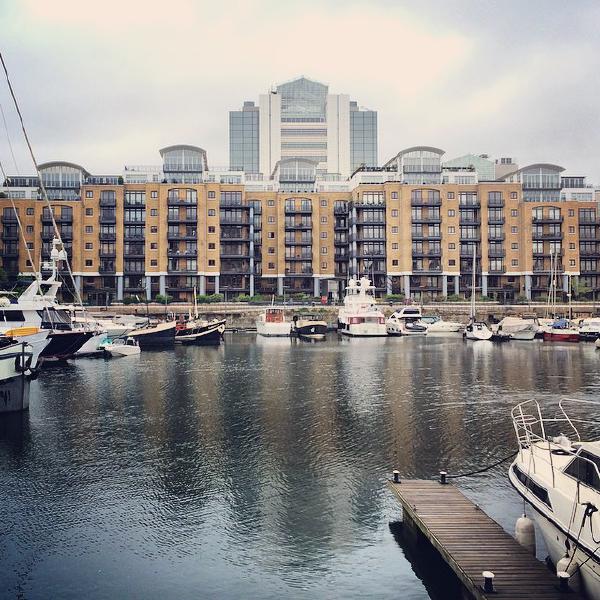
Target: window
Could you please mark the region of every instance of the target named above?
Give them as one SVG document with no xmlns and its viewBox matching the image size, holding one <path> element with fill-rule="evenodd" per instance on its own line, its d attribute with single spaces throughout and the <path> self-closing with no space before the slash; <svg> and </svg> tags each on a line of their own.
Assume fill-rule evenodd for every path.
<svg viewBox="0 0 600 600">
<path fill-rule="evenodd" d="M 326 247 L 321 247 L 321 254 L 327 254 L 328 252 L 328 248 Z"/>
<path fill-rule="evenodd" d="M 322 216 L 320 220 L 321 223 L 327 223 L 327 216 Z"/>
<path fill-rule="evenodd" d="M 150 210 L 150 216 L 156 217 L 157 215 L 158 217 L 158 209 L 154 208 Z"/>
<path fill-rule="evenodd" d="M 276 206 L 275 205 L 275 201 L 272 199 L 268 199 L 267 204 L 267 206 L 272 207 Z"/>
<path fill-rule="evenodd" d="M 519 263 L 517 259 L 513 259 L 511 262 L 511 266 L 516 267 L 517 267 Z"/>
<path fill-rule="evenodd" d="M 30 249 L 34 249 L 34 243 L 32 242 L 27 242 L 27 248 Z"/>
<path fill-rule="evenodd" d="M 158 266 L 158 261 L 155 259 L 151 259 L 150 264 L 150 266 L 154 267 Z"/>
<path fill-rule="evenodd" d="M 448 246 L 449 250 L 455 250 L 456 248 L 456 244 L 454 243 L 449 243 Z"/>
<path fill-rule="evenodd" d="M 216 195 L 215 191 L 209 191 L 208 194 L 208 198 L 211 199 L 215 199 L 216 197 Z"/>
<path fill-rule="evenodd" d="M 213 259 L 209 259 L 208 261 L 208 265 L 211 266 L 215 266 L 215 260 Z"/>
<path fill-rule="evenodd" d="M 568 215 L 569 217 L 573 217 L 575 216 L 575 212 L 574 209 L 569 209 L 568 211 Z"/>
<path fill-rule="evenodd" d="M 511 217 L 517 217 L 518 215 L 518 210 L 516 209 L 511 209 Z"/>
<path fill-rule="evenodd" d="M 510 198 L 513 199 L 517 199 L 518 195 L 517 192 L 511 192 L 510 194 Z"/>
<path fill-rule="evenodd" d="M 267 222 L 273 224 L 271 223 L 275 223 L 275 217 L 273 216 L 268 216 Z"/>
<path fill-rule="evenodd" d="M 511 245 L 511 249 L 516 250 L 518 250 L 518 243 L 512 243 Z"/>
<path fill-rule="evenodd" d="M 518 233 L 518 227 L 514 226 L 512 227 L 511 228 L 511 233 L 514 234 Z"/>
<path fill-rule="evenodd" d="M 393 259 L 392 262 L 392 266 L 398 266 L 399 263 L 398 259 Z"/>
<path fill-rule="evenodd" d="M 573 226 L 569 226 L 568 230 L 569 234 L 574 234 L 575 232 L 575 227 Z"/>
<path fill-rule="evenodd" d="M 448 229 L 448 233 L 451 234 L 455 234 L 456 231 L 454 226 L 449 226 Z"/>
<path fill-rule="evenodd" d="M 327 207 L 327 200 L 325 199 L 321 199 L 320 203 L 321 207 Z"/>
<path fill-rule="evenodd" d="M 88 250 L 92 250 L 93 248 L 93 243 L 90 242 L 86 242 L 85 245 L 85 249 Z"/>
<path fill-rule="evenodd" d="M 399 244 L 397 243 L 392 243 L 392 250 L 398 250 L 399 246 Z"/>
<path fill-rule="evenodd" d="M 124 202 L 126 206 L 130 206 L 143 205 L 145 204 L 145 191 L 125 191 L 125 198 Z"/>
<path fill-rule="evenodd" d="M 26 266 L 31 267 L 32 265 L 31 261 L 28 258 L 26 261 Z"/>
<path fill-rule="evenodd" d="M 398 228 L 399 230 L 398 226 L 392 226 L 392 234 L 398 234 Z"/>
<path fill-rule="evenodd" d="M 158 233 L 158 227 L 156 226 L 151 226 L 151 233 L 155 234 Z"/>
<path fill-rule="evenodd" d="M 158 198 L 158 192 L 156 191 L 151 191 L 151 198 L 154 199 Z"/>
<path fill-rule="evenodd" d="M 394 217 L 398 217 L 398 209 L 392 209 L 391 212 L 391 216 Z"/>
<path fill-rule="evenodd" d="M 150 245 L 150 249 L 152 250 L 156 250 L 158 248 L 158 244 L 156 242 L 152 242 Z"/>
<path fill-rule="evenodd" d="M 208 245 L 208 249 L 211 250 L 215 250 L 216 248 L 216 244 L 214 243 L 209 243 Z"/>
<path fill-rule="evenodd" d="M 600 491 L 600 481 L 598 478 L 598 468 L 600 468 L 600 458 L 582 450 L 569 464 L 565 470 L 565 474 L 569 475 L 582 482 L 583 484 Z"/>
<path fill-rule="evenodd" d="M 31 216 L 35 214 L 35 212 L 34 208 L 30 207 L 26 209 L 26 214 Z"/>
<path fill-rule="evenodd" d="M 86 208 L 85 211 L 85 216 L 93 216 L 93 208 Z"/>
<path fill-rule="evenodd" d="M 93 191 L 91 190 L 86 190 L 86 198 L 93 198 Z"/>
<path fill-rule="evenodd" d="M 267 235 L 268 239 L 274 239 L 275 237 L 275 232 L 271 231 L 269 231 Z"/>
<path fill-rule="evenodd" d="M 569 266 L 571 267 L 575 267 L 576 265 L 576 261 L 572 259 L 570 260 L 569 261 Z"/>
<path fill-rule="evenodd" d="M 456 264 L 456 260 L 454 259 L 450 259 L 448 262 L 449 266 L 455 266 Z"/>
<path fill-rule="evenodd" d="M 92 234 L 93 232 L 93 226 L 85 226 L 85 233 L 88 234 Z"/>
<path fill-rule="evenodd" d="M 268 247 L 268 254 L 275 254 L 275 248 L 273 247 Z"/>
<path fill-rule="evenodd" d="M 323 269 L 327 269 L 328 264 L 326 263 L 328 262 L 322 262 L 321 264 L 321 268 Z"/>
<path fill-rule="evenodd" d="M 93 265 L 93 261 L 90 259 L 86 259 L 85 262 L 85 266 L 88 267 L 92 267 Z"/>
<path fill-rule="evenodd" d="M 454 192 L 448 192 L 447 197 L 449 199 L 454 199 L 455 195 L 454 196 Z"/>
<path fill-rule="evenodd" d="M 571 250 L 575 250 L 576 246 L 575 247 L 575 243 L 570 243 L 569 245 L 569 249 Z"/>
<path fill-rule="evenodd" d="M 34 231 L 34 227 L 30 225 L 29 224 L 26 228 L 26 232 L 29 233 L 33 233 Z"/>
<path fill-rule="evenodd" d="M 268 269 L 272 270 L 275 269 L 275 263 L 271 262 L 269 262 L 268 265 Z"/>
<path fill-rule="evenodd" d="M 448 217 L 455 217 L 455 210 L 453 209 L 449 209 L 448 212 Z"/>
<path fill-rule="evenodd" d="M 216 216 L 216 210 L 214 209 L 208 209 L 208 216 Z"/>
<path fill-rule="evenodd" d="M 327 237 L 327 233 L 325 230 L 323 233 L 322 231 L 320 235 L 321 239 L 326 239 Z"/>
<path fill-rule="evenodd" d="M 394 199 L 398 199 L 398 192 L 391 192 L 391 198 Z"/>
</svg>

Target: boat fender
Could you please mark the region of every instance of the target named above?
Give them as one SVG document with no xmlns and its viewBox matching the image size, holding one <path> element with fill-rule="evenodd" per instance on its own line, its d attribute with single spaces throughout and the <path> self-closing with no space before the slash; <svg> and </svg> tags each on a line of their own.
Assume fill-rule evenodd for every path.
<svg viewBox="0 0 600 600">
<path fill-rule="evenodd" d="M 34 369 L 30 369 L 30 373 L 29 377 L 30 381 L 33 381 L 37 379 L 39 375 L 39 368 L 32 368 Z"/>
<path fill-rule="evenodd" d="M 526 549 L 532 554 L 535 555 L 536 551 L 535 530 L 533 521 L 524 514 L 519 518 L 517 519 L 515 527 L 515 537 L 518 543 Z"/>
<path fill-rule="evenodd" d="M 31 352 L 26 354 L 20 354 L 16 356 L 15 361 L 15 370 L 20 373 L 24 373 L 31 368 L 32 360 L 32 356 Z"/>
<path fill-rule="evenodd" d="M 569 588 L 576 592 L 580 591 L 580 572 L 579 563 L 570 557 L 568 552 L 556 563 L 556 573 L 565 572 L 569 574 Z"/>
</svg>

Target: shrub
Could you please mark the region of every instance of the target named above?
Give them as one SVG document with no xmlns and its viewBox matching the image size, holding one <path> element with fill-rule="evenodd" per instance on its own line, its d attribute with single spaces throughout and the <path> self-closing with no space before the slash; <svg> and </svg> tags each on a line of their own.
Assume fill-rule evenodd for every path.
<svg viewBox="0 0 600 600">
<path fill-rule="evenodd" d="M 451 294 L 446 297 L 446 299 L 447 301 L 452 302 L 457 302 L 462 300 L 462 299 L 459 295 L 455 294 Z"/>
<path fill-rule="evenodd" d="M 125 296 L 123 299 L 123 303 L 124 305 L 137 304 L 139 301 L 133 296 Z"/>
<path fill-rule="evenodd" d="M 515 304 L 527 304 L 530 302 L 529 301 L 526 295 L 521 295 L 523 294 L 519 295 L 515 298 Z"/>
<path fill-rule="evenodd" d="M 200 303 L 217 303 L 222 302 L 224 298 L 222 294 L 211 294 L 209 295 L 198 295 L 197 298 L 197 302 Z"/>
<path fill-rule="evenodd" d="M 386 294 L 383 298 L 387 301 L 394 302 L 403 302 L 405 298 L 405 295 L 401 293 L 397 294 Z"/>
<path fill-rule="evenodd" d="M 155 302 L 162 304 L 168 304 L 173 301 L 173 297 L 168 295 L 157 294 L 155 297 Z"/>
</svg>

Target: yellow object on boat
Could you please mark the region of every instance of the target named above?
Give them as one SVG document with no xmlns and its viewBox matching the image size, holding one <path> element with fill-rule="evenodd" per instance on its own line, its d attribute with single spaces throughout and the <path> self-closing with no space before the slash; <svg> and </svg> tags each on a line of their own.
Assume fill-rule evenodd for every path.
<svg viewBox="0 0 600 600">
<path fill-rule="evenodd" d="M 25 336 L 33 335 L 39 332 L 39 328 L 35 327 L 22 327 L 20 328 L 16 328 L 10 329 L 4 332 L 4 336 L 5 335 L 10 337 Z"/>
</svg>

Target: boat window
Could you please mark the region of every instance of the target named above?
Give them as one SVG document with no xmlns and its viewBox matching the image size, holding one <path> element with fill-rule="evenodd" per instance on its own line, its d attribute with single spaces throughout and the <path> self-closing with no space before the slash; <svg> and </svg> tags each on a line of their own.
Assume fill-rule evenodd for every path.
<svg viewBox="0 0 600 600">
<path fill-rule="evenodd" d="M 600 457 L 591 454 L 585 451 L 581 451 L 569 464 L 565 469 L 564 472 L 596 490 L 600 491 L 600 480 L 598 476 L 598 471 L 596 467 L 600 468 Z"/>
<path fill-rule="evenodd" d="M 531 491 L 536 497 L 550 508 L 552 508 L 547 490 L 539 485 L 535 482 L 528 476 L 524 473 L 515 465 L 513 465 L 513 471 L 515 475 L 523 485 Z"/>
<path fill-rule="evenodd" d="M 63 310 L 59 310 L 52 308 L 46 308 L 37 312 L 42 319 L 42 328 L 51 328 L 61 330 L 71 330 L 71 320 L 67 311 Z"/>
<path fill-rule="evenodd" d="M 21 322 L 25 320 L 24 313 L 20 310 L 0 310 L 0 321 Z"/>
<path fill-rule="evenodd" d="M 265 321 L 271 323 L 279 323 L 284 322 L 284 317 L 282 312 L 277 310 L 267 310 L 265 317 Z"/>
</svg>

